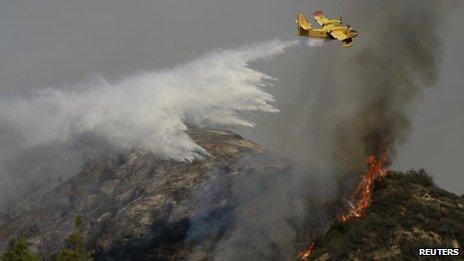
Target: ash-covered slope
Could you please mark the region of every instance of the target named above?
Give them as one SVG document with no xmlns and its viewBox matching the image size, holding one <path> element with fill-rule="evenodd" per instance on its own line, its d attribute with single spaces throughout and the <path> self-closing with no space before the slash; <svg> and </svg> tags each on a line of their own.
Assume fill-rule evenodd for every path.
<svg viewBox="0 0 464 261">
<path fill-rule="evenodd" d="M 195 256 L 200 257 L 214 247 L 215 241 L 227 224 L 227 214 L 234 202 L 233 179 L 245 175 L 282 175 L 289 166 L 286 161 L 269 156 L 262 147 L 231 132 L 199 129 L 192 129 L 189 134 L 199 145 L 208 150 L 211 155 L 192 162 L 179 162 L 160 159 L 147 152 L 138 151 L 121 155 L 117 154 L 108 154 L 88 164 L 81 173 L 57 186 L 52 190 L 23 201 L 3 215 L 0 220 L 0 250 L 5 248 L 10 240 L 21 235 L 25 235 L 34 249 L 47 259 L 62 248 L 66 237 L 72 232 L 74 219 L 79 214 L 83 219 L 84 231 L 87 236 L 89 249 L 96 249 L 96 259 L 132 260 L 183 259 L 195 250 Z M 207 237 L 197 232 L 205 222 Z M 209 202 L 204 202 L 207 197 Z"/>
<path fill-rule="evenodd" d="M 464 248 L 464 196 L 458 196 L 435 186 L 431 177 L 423 171 L 410 171 L 405 173 L 392 172 L 375 184 L 372 203 L 363 217 L 352 219 L 346 222 L 335 221 L 328 231 L 316 239 L 310 260 L 376 260 L 380 259 L 397 260 L 417 260 L 417 248 Z"/>
</svg>

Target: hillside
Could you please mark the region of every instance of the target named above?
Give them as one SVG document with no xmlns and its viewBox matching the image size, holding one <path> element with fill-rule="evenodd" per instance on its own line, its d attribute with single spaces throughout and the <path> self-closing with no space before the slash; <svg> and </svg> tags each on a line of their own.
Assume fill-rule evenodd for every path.
<svg viewBox="0 0 464 261">
<path fill-rule="evenodd" d="M 109 153 L 87 164 L 81 173 L 63 182 L 51 190 L 33 195 L 0 215 L 0 250 L 5 249 L 10 241 L 21 235 L 29 241 L 33 250 L 38 252 L 46 260 L 53 258 L 65 244 L 65 239 L 73 230 L 75 216 L 82 216 L 84 233 L 87 239 L 87 249 L 94 250 L 96 260 L 208 260 L 218 241 L 225 235 L 238 198 L 236 184 L 244 182 L 265 187 L 266 181 L 272 179 L 286 178 L 291 169 L 289 161 L 271 155 L 260 146 L 231 132 L 205 129 L 191 129 L 189 134 L 198 144 L 207 149 L 210 155 L 191 162 L 179 162 L 158 158 L 148 152 L 138 151 L 116 154 Z M 375 183 L 371 204 L 364 216 L 343 222 L 333 222 L 328 230 L 316 237 L 310 259 L 329 260 L 417 259 L 417 247 L 463 247 L 464 237 L 464 197 L 455 195 L 435 186 L 431 177 L 423 171 L 410 171 L 405 173 L 391 172 Z M 283 256 L 295 256 L 311 239 L 310 231 L 319 231 L 326 221 L 323 214 L 337 207 L 335 202 L 311 200 L 308 196 L 309 207 L 304 212 L 308 214 L 308 224 L 296 228 L 301 235 L 295 243 L 295 252 Z M 277 251 L 273 259 L 279 259 Z"/>
<path fill-rule="evenodd" d="M 211 219 L 219 219 L 230 209 L 234 195 L 233 180 L 243 175 L 279 174 L 289 167 L 285 161 L 270 156 L 262 147 L 231 132 L 200 129 L 191 129 L 189 134 L 198 144 L 207 149 L 211 155 L 191 162 L 180 162 L 160 159 L 147 152 L 139 151 L 123 154 L 108 154 L 88 164 L 82 172 L 48 192 L 31 197 L 10 209 L 0 217 L 0 250 L 5 249 L 9 241 L 21 235 L 25 236 L 31 244 L 33 250 L 37 251 L 47 260 L 63 247 L 66 237 L 73 231 L 74 218 L 79 214 L 83 220 L 84 231 L 88 239 L 88 249 L 95 249 L 96 258 L 102 260 L 157 260 L 184 259 L 193 247 L 201 244 L 205 252 L 216 243 L 214 237 L 207 238 L 198 243 L 187 240 L 192 221 L 205 214 L 206 210 Z M 211 195 L 211 208 L 205 208 L 205 195 Z"/>
<path fill-rule="evenodd" d="M 391 172 L 375 184 L 372 203 L 363 217 L 352 219 L 346 222 L 334 222 L 326 233 L 317 237 L 314 243 L 314 250 L 309 260 L 372 260 L 376 259 L 405 260 L 417 260 L 417 248 L 458 247 L 462 249 L 464 245 L 464 197 L 453 194 L 437 187 L 433 183 L 432 177 L 423 171 L 410 171 L 405 173 Z"/>
</svg>

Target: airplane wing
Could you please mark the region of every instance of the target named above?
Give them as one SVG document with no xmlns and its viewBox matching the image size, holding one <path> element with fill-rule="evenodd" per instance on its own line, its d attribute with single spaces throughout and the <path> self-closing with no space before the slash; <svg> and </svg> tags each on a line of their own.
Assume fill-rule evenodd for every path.
<svg viewBox="0 0 464 261">
<path fill-rule="evenodd" d="M 330 33 L 334 38 L 339 40 L 343 42 L 344 42 L 343 48 L 344 47 L 348 47 L 352 46 L 352 37 L 349 36 L 344 33 L 343 31 L 339 30 L 334 30 L 330 32 Z"/>
<path fill-rule="evenodd" d="M 334 30 L 329 33 L 335 38 L 341 41 L 344 41 L 349 38 L 345 33 L 339 30 Z"/>
<path fill-rule="evenodd" d="M 305 30 L 309 30 L 313 28 L 312 27 L 310 23 L 302 13 L 300 13 L 299 15 L 298 13 L 297 20 L 298 18 L 297 22 L 299 26 L 300 27 Z"/>
<path fill-rule="evenodd" d="M 330 23 L 330 19 L 329 19 L 325 16 L 324 15 L 322 12 L 323 11 L 316 11 L 313 15 L 314 18 L 318 24 L 322 26 L 328 23 L 329 21 Z"/>
</svg>

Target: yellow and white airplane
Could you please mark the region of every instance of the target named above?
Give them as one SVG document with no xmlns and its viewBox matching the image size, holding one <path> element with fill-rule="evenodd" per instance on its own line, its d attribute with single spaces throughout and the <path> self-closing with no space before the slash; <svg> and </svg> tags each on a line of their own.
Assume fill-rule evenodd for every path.
<svg viewBox="0 0 464 261">
<path fill-rule="evenodd" d="M 342 19 L 338 20 L 325 17 L 322 11 L 316 11 L 313 16 L 317 23 L 323 27 L 321 28 L 313 28 L 311 24 L 307 19 L 304 14 L 300 13 L 297 16 L 298 32 L 299 36 L 312 37 L 325 38 L 330 40 L 335 39 L 344 42 L 343 47 L 348 47 L 352 46 L 352 40 L 359 34 L 349 25 L 345 26 L 342 22 Z"/>
</svg>

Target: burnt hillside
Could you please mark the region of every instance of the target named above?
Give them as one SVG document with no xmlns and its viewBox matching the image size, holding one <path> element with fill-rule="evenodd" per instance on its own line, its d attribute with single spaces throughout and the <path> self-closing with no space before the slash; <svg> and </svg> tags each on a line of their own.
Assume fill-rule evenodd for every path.
<svg viewBox="0 0 464 261">
<path fill-rule="evenodd" d="M 65 238 L 72 232 L 74 219 L 78 214 L 83 218 L 84 231 L 88 240 L 87 248 L 95 250 L 96 260 L 161 260 L 184 259 L 194 250 L 199 258 L 211 249 L 227 224 L 227 214 L 234 205 L 234 180 L 245 175 L 250 177 L 264 175 L 282 175 L 289 167 L 287 162 L 269 155 L 262 147 L 231 132 L 201 129 L 191 129 L 189 134 L 198 144 L 207 149 L 211 155 L 191 162 L 180 162 L 160 159 L 149 153 L 141 151 L 123 154 L 108 154 L 88 164 L 81 173 L 45 193 L 39 194 L 23 201 L 0 216 L 0 250 L 5 249 L 9 241 L 21 235 L 26 237 L 34 250 L 39 252 L 44 259 L 48 259 L 58 252 L 65 243 Z M 205 222 L 212 231 L 205 230 L 206 235 L 194 233 L 192 225 L 197 220 Z"/>
</svg>

